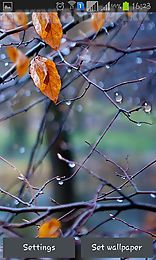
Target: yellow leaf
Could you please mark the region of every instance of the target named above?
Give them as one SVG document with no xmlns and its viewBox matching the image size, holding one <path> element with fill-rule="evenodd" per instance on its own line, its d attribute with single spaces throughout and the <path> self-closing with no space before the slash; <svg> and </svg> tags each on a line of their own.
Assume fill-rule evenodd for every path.
<svg viewBox="0 0 156 260">
<path fill-rule="evenodd" d="M 55 103 L 57 102 L 61 87 L 61 80 L 57 70 L 56 66 L 54 62 L 44 57 L 38 56 L 37 56 L 31 61 L 30 70 L 30 74 L 33 80 L 35 85 L 40 89 L 40 91 Z"/>
<path fill-rule="evenodd" d="M 23 53 L 18 49 L 14 47 L 10 46 L 6 48 L 6 51 L 8 56 L 12 63 L 13 62 L 16 66 L 16 68 L 18 76 L 20 77 L 24 76 L 27 72 L 29 67 L 29 60 L 24 53 Z"/>
<path fill-rule="evenodd" d="M 44 223 L 39 227 L 38 236 L 40 238 L 56 238 L 60 236 L 60 231 L 61 225 L 60 221 L 54 218 L 52 219 L 51 220 Z"/>
<path fill-rule="evenodd" d="M 32 15 L 32 21 L 34 26 L 37 33 L 41 38 L 43 40 L 55 50 L 57 50 L 59 49 L 63 33 L 62 26 L 58 16 L 56 12 L 44 12 L 38 13 L 40 12 L 34 12 Z"/>
<path fill-rule="evenodd" d="M 97 32 L 103 27 L 105 22 L 106 14 L 105 12 L 96 12 L 98 13 L 94 13 L 92 16 L 92 25 L 93 29 Z"/>
</svg>

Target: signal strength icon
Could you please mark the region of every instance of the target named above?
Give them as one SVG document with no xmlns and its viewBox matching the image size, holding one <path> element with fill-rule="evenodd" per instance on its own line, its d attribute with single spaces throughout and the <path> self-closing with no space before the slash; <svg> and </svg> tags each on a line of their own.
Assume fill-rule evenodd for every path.
<svg viewBox="0 0 156 260">
<path fill-rule="evenodd" d="M 76 1 L 69 1 L 68 4 L 70 5 L 70 9 L 74 9 L 74 7 L 76 3 Z"/>
<path fill-rule="evenodd" d="M 109 2 L 100 10 L 103 11 L 110 11 L 111 9 L 111 2 Z"/>
</svg>

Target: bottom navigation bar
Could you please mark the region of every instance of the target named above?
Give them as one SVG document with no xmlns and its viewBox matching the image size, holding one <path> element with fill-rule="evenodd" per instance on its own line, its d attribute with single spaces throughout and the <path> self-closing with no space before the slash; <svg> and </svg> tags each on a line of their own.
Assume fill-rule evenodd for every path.
<svg viewBox="0 0 156 260">
<path fill-rule="evenodd" d="M 90 257 L 102 258 L 129 257 L 138 258 L 142 257 L 144 258 L 153 257 L 153 246 L 152 239 L 148 238 L 98 238 L 84 237 L 80 239 L 81 249 L 81 257 L 87 258 Z M 3 243 L 3 257 L 6 258 L 14 257 L 17 258 L 37 258 L 41 257 L 48 258 L 75 258 L 75 242 L 74 238 L 58 238 L 54 239 L 44 238 L 45 239 L 37 238 L 28 238 L 24 239 L 18 238 L 4 238 Z"/>
</svg>

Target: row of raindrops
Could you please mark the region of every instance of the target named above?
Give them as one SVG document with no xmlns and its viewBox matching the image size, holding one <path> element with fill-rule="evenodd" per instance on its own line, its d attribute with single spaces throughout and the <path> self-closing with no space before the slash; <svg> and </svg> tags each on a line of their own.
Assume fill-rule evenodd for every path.
<svg viewBox="0 0 156 260">
<path fill-rule="evenodd" d="M 144 112 L 150 114 L 152 110 L 152 105 L 150 103 L 146 102 L 145 102 L 143 106 L 143 108 Z M 123 102 L 123 96 L 121 92 L 115 92 L 115 96 L 114 94 L 115 98 L 115 101 L 120 104 Z"/>
</svg>

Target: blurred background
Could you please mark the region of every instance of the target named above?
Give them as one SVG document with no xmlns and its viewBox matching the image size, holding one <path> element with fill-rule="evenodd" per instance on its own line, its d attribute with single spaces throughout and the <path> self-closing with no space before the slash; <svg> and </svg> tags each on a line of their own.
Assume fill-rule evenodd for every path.
<svg viewBox="0 0 156 260">
<path fill-rule="evenodd" d="M 85 96 L 73 102 L 69 99 L 80 95 L 87 85 L 84 79 L 76 72 L 67 66 L 60 64 L 59 59 L 50 48 L 46 48 L 38 54 L 53 58 L 57 65 L 62 81 L 62 90 L 58 101 L 69 100 L 56 107 L 52 105 L 48 110 L 44 124 L 44 134 L 40 136 L 40 144 L 37 149 L 34 158 L 32 152 L 37 140 L 40 126 L 49 103 L 47 99 L 28 110 L 15 116 L 9 117 L 44 97 L 34 85 L 28 74 L 22 79 L 14 78 L 0 86 L 0 155 L 18 168 L 22 174 L 28 173 L 28 166 L 33 157 L 33 161 L 31 171 L 38 161 L 41 162 L 29 180 L 32 186 L 40 187 L 49 179 L 55 176 L 70 176 L 77 167 L 58 160 L 57 152 L 70 160 L 81 162 L 89 152 L 90 148 L 85 141 L 94 144 L 103 130 L 114 116 L 116 109 L 94 86 L 90 87 Z M 138 122 L 137 124 L 129 121 L 125 116 L 121 115 L 116 121 L 98 146 L 98 150 L 128 171 L 128 175 L 132 175 L 147 164 L 156 158 L 156 110 L 155 106 L 156 90 L 156 51 L 152 50 L 132 53 L 119 58 L 122 54 L 111 49 L 84 43 L 76 44 L 80 41 L 87 42 L 87 38 L 91 40 L 95 34 L 91 18 L 83 21 L 81 14 L 77 14 L 81 21 L 66 33 L 62 40 L 61 51 L 67 61 L 76 66 L 81 62 L 81 70 L 88 70 L 86 75 L 102 88 L 107 88 L 122 82 L 147 77 L 143 82 L 124 85 L 109 92 L 113 100 L 124 109 L 131 110 L 147 102 L 146 109 L 142 109 L 138 112 L 132 114 L 132 118 Z M 96 36 L 96 44 L 109 44 L 125 50 L 131 43 L 131 48 L 142 48 L 156 45 L 156 13 L 142 13 L 128 16 L 122 13 L 107 14 L 103 30 Z M 53 205 L 53 199 L 60 203 L 67 203 L 75 201 L 85 201 L 93 198 L 98 186 L 97 181 L 81 169 L 75 178 L 65 183 L 55 181 L 48 185 L 43 194 L 35 201 L 39 205 Z M 85 165 L 97 174 L 103 176 L 115 186 L 120 185 L 123 181 L 122 172 L 95 152 Z M 23 182 L 18 178 L 19 174 L 5 163 L 0 160 L 0 187 L 18 196 L 18 194 Z M 156 214 L 134 210 L 121 213 L 121 218 L 138 227 L 156 230 Z M 143 172 L 135 180 L 139 190 L 156 191 L 156 166 L 154 165 Z M 121 223 L 112 220 L 95 231 L 95 235 L 118 236 L 124 236 L 131 229 Z M 14 36 L 7 37 L 1 42 L 0 57 L 0 65 L 1 75 L 5 73 L 11 66 L 6 54 L 6 48 L 4 44 L 17 43 L 23 37 L 21 32 L 18 39 Z M 81 232 L 85 232 L 109 216 L 110 212 L 105 213 L 101 212 L 93 216 Z M 39 41 L 34 39 L 36 35 L 33 28 L 29 28 L 26 32 L 24 41 L 32 41 L 26 46 L 21 45 L 22 51 L 28 51 Z M 136 199 L 142 202 L 156 203 L 156 195 L 152 194 L 140 195 Z M 7 206 L 16 206 L 17 202 L 0 193 L 0 204 Z M 60 16 L 63 26 L 73 21 L 73 15 L 66 12 Z M 32 228 L 20 230 L 21 235 L 32 236 Z M 30 199 L 29 187 L 25 189 L 23 197 L 26 200 Z M 134 192 L 130 185 L 123 190 L 127 194 Z M 10 217 L 8 214 L 0 213 L 0 219 L 4 220 Z M 50 147 L 58 133 L 62 125 L 61 133 Z M 25 215 L 20 218 L 29 219 L 33 216 Z M 148 122 L 152 125 L 139 123 L 142 121 Z M 34 228 L 34 237 L 36 234 L 36 228 Z M 132 232 L 132 237 L 138 232 Z M 109 191 L 106 187 L 103 192 Z M 17 218 L 13 221 L 22 221 Z M 125 201 L 117 201 L 122 204 Z"/>
</svg>

